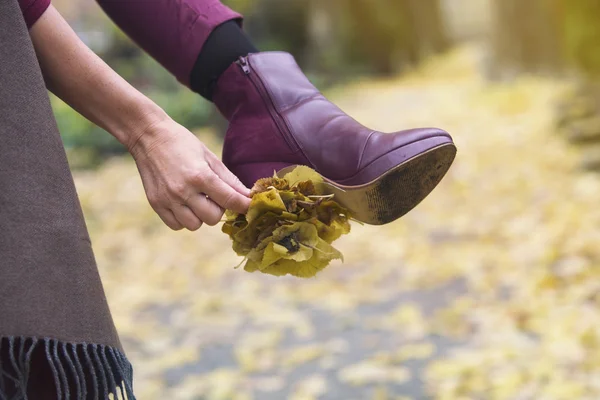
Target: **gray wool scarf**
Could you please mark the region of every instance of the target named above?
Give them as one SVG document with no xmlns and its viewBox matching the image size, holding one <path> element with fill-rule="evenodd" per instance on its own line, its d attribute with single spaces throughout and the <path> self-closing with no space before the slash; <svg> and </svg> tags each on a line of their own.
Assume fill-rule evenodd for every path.
<svg viewBox="0 0 600 400">
<path fill-rule="evenodd" d="M 123 352 L 106 300 L 93 254 L 89 237 L 63 146 L 51 108 L 49 98 L 27 28 L 16 0 L 0 0 L 0 400 L 51 398 L 64 399 L 105 399 L 110 394 L 126 393 L 128 399 L 133 400 L 132 383 L 132 369 Z"/>
</svg>

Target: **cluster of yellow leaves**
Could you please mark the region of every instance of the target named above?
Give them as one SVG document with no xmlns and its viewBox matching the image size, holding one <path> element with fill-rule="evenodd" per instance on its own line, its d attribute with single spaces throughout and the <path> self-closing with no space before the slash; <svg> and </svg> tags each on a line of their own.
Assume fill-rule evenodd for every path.
<svg viewBox="0 0 600 400">
<path fill-rule="evenodd" d="M 332 195 L 322 195 L 318 189 L 322 179 L 316 172 L 306 166 L 299 166 L 282 177 L 262 178 L 253 186 L 251 204 L 246 215 L 228 211 L 222 231 L 230 236 L 233 241 L 233 250 L 246 259 L 245 270 L 249 272 L 259 271 L 263 273 L 277 276 L 290 275 L 305 278 L 314 276 L 328 265 L 333 259 L 342 259 L 342 254 L 330 244 L 350 230 L 349 213 L 334 200 Z"/>
</svg>

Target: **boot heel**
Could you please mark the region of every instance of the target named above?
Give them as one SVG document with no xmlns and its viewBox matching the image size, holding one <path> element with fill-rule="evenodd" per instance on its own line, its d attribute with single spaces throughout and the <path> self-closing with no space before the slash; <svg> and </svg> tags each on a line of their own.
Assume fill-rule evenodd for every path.
<svg viewBox="0 0 600 400">
<path fill-rule="evenodd" d="M 419 204 L 439 183 L 449 169 L 456 155 L 456 147 L 450 143 L 432 149 L 396 166 L 374 180 L 366 184 L 358 186 L 345 186 L 333 184 L 338 189 L 335 197 L 341 205 L 350 210 L 354 218 L 364 223 L 374 225 L 382 225 L 392 222 L 406 214 Z"/>
<path fill-rule="evenodd" d="M 368 183 L 361 185 L 342 185 L 325 178 L 324 190 L 329 194 L 334 194 L 334 198 L 338 203 L 351 212 L 353 218 L 370 225 L 382 225 L 392 222 L 406 214 L 419 204 L 438 184 L 449 169 L 456 155 L 456 147 L 450 142 L 431 149 L 395 166 Z M 294 166 L 289 166 L 282 171 L 278 171 L 279 176 L 292 170 Z M 393 152 L 388 155 L 388 159 L 394 157 Z"/>
</svg>

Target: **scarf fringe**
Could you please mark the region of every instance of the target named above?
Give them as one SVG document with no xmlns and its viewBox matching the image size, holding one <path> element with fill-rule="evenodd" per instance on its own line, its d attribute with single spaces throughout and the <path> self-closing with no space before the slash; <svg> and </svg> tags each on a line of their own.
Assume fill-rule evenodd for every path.
<svg viewBox="0 0 600 400">
<path fill-rule="evenodd" d="M 54 378 L 57 399 L 96 400 L 135 400 L 132 384 L 133 376 L 133 368 L 123 353 L 116 349 L 108 346 L 84 343 L 68 343 L 51 338 L 21 337 L 0 337 L 0 355 L 5 354 L 4 358 L 0 356 L 0 400 L 16 400 L 27 399 L 27 393 L 33 350 L 43 351 Z M 11 393 L 8 392 L 7 383 L 11 386 Z"/>
</svg>

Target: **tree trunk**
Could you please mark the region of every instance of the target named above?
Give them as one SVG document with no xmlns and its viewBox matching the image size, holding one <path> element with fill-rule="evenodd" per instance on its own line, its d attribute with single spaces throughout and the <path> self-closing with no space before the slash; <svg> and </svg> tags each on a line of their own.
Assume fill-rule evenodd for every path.
<svg viewBox="0 0 600 400">
<path fill-rule="evenodd" d="M 361 63 L 374 73 L 386 75 L 397 73 L 406 66 L 416 64 L 429 55 L 445 50 L 448 46 L 448 42 L 441 12 L 439 0 L 336 0 L 338 10 L 336 17 L 341 20 L 342 30 L 341 38 L 345 44 L 345 54 L 348 59 Z"/>
<path fill-rule="evenodd" d="M 547 75 L 559 75 L 565 71 L 565 56 L 562 47 L 562 35 L 564 23 L 562 19 L 561 4 L 563 0 L 495 0 L 492 4 L 492 26 L 490 42 L 492 54 L 489 72 L 491 78 L 498 79 L 510 78 L 520 73 L 533 73 Z"/>
<path fill-rule="evenodd" d="M 573 1 L 563 0 L 563 4 L 565 23 L 564 44 L 569 64 L 574 67 L 587 79 L 598 79 L 600 75 L 600 2 L 596 0 L 581 0 Z"/>
<path fill-rule="evenodd" d="M 444 51 L 448 48 L 449 42 L 447 38 L 445 26 L 440 7 L 440 0 L 406 0 L 405 7 L 409 16 L 410 28 L 413 38 L 413 44 L 416 45 L 416 50 L 421 58 Z"/>
</svg>

